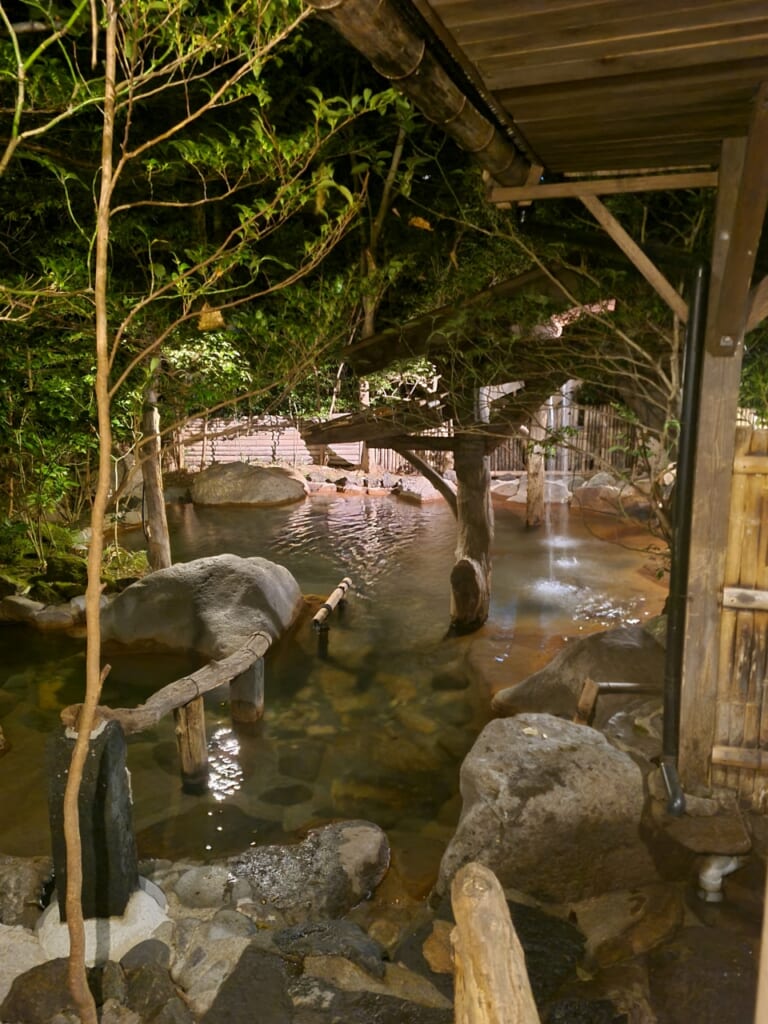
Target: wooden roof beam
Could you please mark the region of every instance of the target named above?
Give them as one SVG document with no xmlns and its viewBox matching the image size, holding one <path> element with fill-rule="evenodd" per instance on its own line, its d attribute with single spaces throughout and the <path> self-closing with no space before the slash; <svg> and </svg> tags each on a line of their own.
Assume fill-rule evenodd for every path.
<svg viewBox="0 0 768 1024">
<path fill-rule="evenodd" d="M 509 187 L 495 187 L 490 190 L 488 198 L 493 203 L 528 201 L 563 198 L 580 198 L 585 195 L 602 195 L 682 189 L 716 187 L 718 183 L 718 172 L 706 170 L 689 172 L 646 175 L 630 175 L 590 180 L 566 181 L 556 183 L 534 184 Z"/>
</svg>

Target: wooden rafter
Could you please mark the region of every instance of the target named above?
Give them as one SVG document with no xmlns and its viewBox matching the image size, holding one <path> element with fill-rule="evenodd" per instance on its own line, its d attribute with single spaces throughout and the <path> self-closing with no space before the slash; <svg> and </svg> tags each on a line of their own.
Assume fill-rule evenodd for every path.
<svg viewBox="0 0 768 1024">
<path fill-rule="evenodd" d="M 702 171 L 646 175 L 629 175 L 612 178 L 599 178 L 592 180 L 567 181 L 541 184 L 528 184 L 517 187 L 498 187 L 490 190 L 489 199 L 492 203 L 530 201 L 559 198 L 581 197 L 585 195 L 601 195 L 709 187 L 717 187 L 718 176 L 716 171 Z"/>
<path fill-rule="evenodd" d="M 686 302 L 661 272 L 642 250 L 600 200 L 595 195 L 582 195 L 578 197 L 610 236 L 682 322 L 688 322 L 688 307 Z"/>
</svg>

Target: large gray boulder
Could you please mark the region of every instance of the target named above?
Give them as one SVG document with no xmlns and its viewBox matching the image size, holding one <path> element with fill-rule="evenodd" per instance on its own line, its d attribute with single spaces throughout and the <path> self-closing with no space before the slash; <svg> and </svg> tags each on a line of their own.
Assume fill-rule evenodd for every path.
<svg viewBox="0 0 768 1024">
<path fill-rule="evenodd" d="M 497 714 L 512 715 L 524 712 L 544 712 L 573 719 L 586 678 L 595 681 L 622 681 L 641 684 L 661 693 L 663 688 L 665 655 L 664 647 L 644 628 L 638 625 L 621 627 L 570 641 L 547 666 L 517 684 L 498 691 L 492 699 L 492 708 Z M 598 726 L 604 725 L 616 711 L 627 706 L 631 699 L 624 695 L 603 694 L 598 698 L 594 723 Z"/>
<path fill-rule="evenodd" d="M 191 495 L 193 503 L 203 505 L 241 505 L 278 506 L 303 500 L 308 492 L 307 483 L 298 472 L 279 466 L 258 466 L 235 462 L 224 464 L 215 464 L 195 475 L 192 480 Z"/>
<path fill-rule="evenodd" d="M 516 889 L 546 901 L 566 902 L 652 882 L 657 879 L 656 867 L 638 832 L 644 801 L 643 774 L 630 756 L 614 748 L 598 731 L 548 715 L 530 715 L 492 721 L 486 726 L 462 765 L 460 783 L 463 806 L 457 829 L 442 858 L 437 887 L 439 894 L 447 894 L 452 878 L 461 866 L 476 859 L 494 871 L 503 886 Z"/>
<path fill-rule="evenodd" d="M 276 639 L 293 623 L 303 603 L 298 583 L 286 568 L 260 557 L 244 558 L 231 554 L 223 554 L 176 565 L 153 573 L 121 592 L 102 613 L 102 635 L 105 642 L 197 652 L 211 659 L 219 659 L 236 651 L 253 632 L 263 631 Z"/>
</svg>

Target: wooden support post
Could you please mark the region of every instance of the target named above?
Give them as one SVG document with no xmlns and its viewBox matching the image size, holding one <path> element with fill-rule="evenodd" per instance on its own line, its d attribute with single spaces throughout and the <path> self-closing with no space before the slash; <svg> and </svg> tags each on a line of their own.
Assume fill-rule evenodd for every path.
<svg viewBox="0 0 768 1024">
<path fill-rule="evenodd" d="M 516 934 L 501 886 L 493 872 L 476 861 L 458 870 L 451 887 L 451 898 L 456 925 L 451 934 L 454 957 L 455 985 L 455 1024 L 539 1024 L 540 1020 L 530 987 L 523 950 Z"/>
<path fill-rule="evenodd" d="M 752 266 L 745 262 L 744 253 L 733 253 L 735 225 L 763 212 L 743 208 L 755 189 L 755 175 L 762 182 L 763 190 L 768 190 L 763 166 L 747 161 L 748 141 L 744 138 L 727 140 L 723 143 L 714 238 L 704 360 L 702 367 L 701 397 L 692 510 L 688 601 L 682 675 L 679 771 L 682 787 L 691 792 L 706 791 L 710 784 L 710 760 L 714 743 L 720 643 L 720 601 L 724 580 L 739 386 Z M 768 131 L 764 109 L 759 109 L 753 122 L 763 135 Z M 724 325 L 737 334 L 733 347 L 721 344 Z"/>
<path fill-rule="evenodd" d="M 460 434 L 455 439 L 455 466 L 457 477 L 457 538 L 456 561 L 451 573 L 451 630 L 457 633 L 468 633 L 480 627 L 486 620 L 490 609 L 491 545 L 493 534 L 493 511 L 490 494 L 490 474 L 484 436 L 480 434 Z"/>
<path fill-rule="evenodd" d="M 181 764 L 182 787 L 185 792 L 199 794 L 207 790 L 208 780 L 208 757 L 203 696 L 199 696 L 181 707 L 174 709 L 175 729 Z"/>
<path fill-rule="evenodd" d="M 529 426 L 529 446 L 526 459 L 526 478 L 527 482 L 526 501 L 526 527 L 533 528 L 541 526 L 545 517 L 545 458 L 543 441 L 546 437 L 546 407 L 541 407 L 531 419 Z"/>
<path fill-rule="evenodd" d="M 259 658 L 247 669 L 230 682 L 230 699 L 232 722 L 241 725 L 249 725 L 262 720 L 264 709 L 264 658 Z"/>
</svg>

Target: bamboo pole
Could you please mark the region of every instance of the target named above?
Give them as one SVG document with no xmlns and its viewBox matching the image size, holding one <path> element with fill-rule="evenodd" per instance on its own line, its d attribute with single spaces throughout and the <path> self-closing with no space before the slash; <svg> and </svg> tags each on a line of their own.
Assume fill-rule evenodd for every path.
<svg viewBox="0 0 768 1024">
<path fill-rule="evenodd" d="M 323 604 L 313 618 L 313 627 L 317 629 L 328 628 L 323 626 L 331 613 L 343 600 L 352 584 L 352 580 L 348 577 L 344 577 Z"/>
<path fill-rule="evenodd" d="M 456 926 L 451 933 L 455 975 L 455 1024 L 541 1024 L 530 987 L 523 951 L 514 929 L 501 885 L 491 870 L 475 861 L 457 871 L 451 887 L 451 896 Z"/>
</svg>

